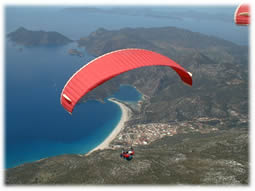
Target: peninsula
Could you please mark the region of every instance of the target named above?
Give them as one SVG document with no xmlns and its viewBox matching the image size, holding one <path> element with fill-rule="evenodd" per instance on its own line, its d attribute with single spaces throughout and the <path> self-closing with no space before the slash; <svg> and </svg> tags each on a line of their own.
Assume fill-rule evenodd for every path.
<svg viewBox="0 0 255 191">
<path fill-rule="evenodd" d="M 126 123 L 129 119 L 131 114 L 131 110 L 126 106 L 122 103 L 116 99 L 114 98 L 109 98 L 108 100 L 115 103 L 120 107 L 122 114 L 121 118 L 118 124 L 108 137 L 99 145 L 88 153 L 85 155 L 88 155 L 92 153 L 93 151 L 97 150 L 101 150 L 105 149 L 110 148 L 110 144 L 123 129 L 125 126 L 125 121 Z"/>
</svg>

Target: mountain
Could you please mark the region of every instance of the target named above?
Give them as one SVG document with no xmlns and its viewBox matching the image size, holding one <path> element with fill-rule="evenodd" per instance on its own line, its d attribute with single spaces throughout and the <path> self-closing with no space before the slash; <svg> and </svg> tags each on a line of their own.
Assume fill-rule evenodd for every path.
<svg viewBox="0 0 255 191">
<path fill-rule="evenodd" d="M 50 45 L 64 45 L 69 43 L 73 41 L 72 40 L 57 32 L 51 32 L 39 31 L 35 31 L 29 30 L 23 27 L 21 27 L 19 28 L 13 32 L 8 33 L 7 36 L 10 40 L 18 44 L 26 46 L 31 46 Z"/>
<path fill-rule="evenodd" d="M 148 67 L 136 69 L 120 75 L 103 84 L 84 97 L 81 101 L 89 99 L 102 99 L 112 94 L 122 84 L 129 84 L 136 87 L 144 96 L 137 106 L 126 104 L 132 111 L 132 117 L 125 125 L 125 127 L 111 144 L 111 149 L 99 150 L 87 156 L 79 155 L 63 155 L 45 159 L 6 170 L 6 184 L 13 184 L 208 184 L 249 184 L 249 160 L 248 153 L 249 143 L 248 110 L 249 106 L 248 85 L 249 74 L 248 69 L 248 46 L 240 46 L 225 40 L 173 27 L 163 27 L 161 28 L 126 28 L 112 31 L 101 28 L 78 41 L 79 45 L 96 57 L 118 49 L 129 48 L 142 48 L 155 51 L 171 58 L 193 74 L 193 86 L 189 87 L 182 83 L 177 74 L 169 68 L 161 66 Z M 120 158 L 121 148 L 130 146 L 130 140 L 138 138 L 148 140 L 148 144 L 137 144 L 133 145 L 136 153 L 133 160 L 129 162 Z M 150 142 L 151 131 L 155 125 L 162 127 L 170 126 L 175 133 L 170 136 L 161 134 Z"/>
<path fill-rule="evenodd" d="M 131 48 L 141 48 L 155 51 L 171 58 L 193 74 L 193 85 L 191 88 L 184 85 L 175 73 L 167 68 L 158 66 L 142 68 L 130 71 L 115 78 L 104 84 L 104 86 L 97 88 L 85 98 L 105 97 L 111 94 L 111 89 L 115 90 L 116 85 L 123 83 L 132 85 L 149 97 L 148 101 L 143 103 L 142 111 L 138 114 L 140 115 L 139 123 L 156 122 L 166 122 L 176 120 L 180 121 L 185 120 L 190 120 L 201 117 L 214 117 L 231 121 L 240 118 L 248 119 L 248 47 L 240 46 L 228 41 L 211 36 L 204 35 L 199 33 L 173 27 L 164 27 L 162 28 L 128 28 L 112 31 L 101 28 L 96 31 L 87 37 L 79 39 L 79 45 L 85 47 L 87 51 L 95 56 L 99 56 L 118 49 Z M 108 92 L 105 96 L 103 92 Z"/>
</svg>

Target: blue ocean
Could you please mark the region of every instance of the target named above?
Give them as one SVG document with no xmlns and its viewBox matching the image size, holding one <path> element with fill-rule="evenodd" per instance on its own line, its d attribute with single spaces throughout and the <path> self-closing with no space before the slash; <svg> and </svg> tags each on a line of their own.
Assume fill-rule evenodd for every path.
<svg viewBox="0 0 255 191">
<path fill-rule="evenodd" d="M 60 94 L 66 82 L 73 73 L 95 57 L 89 55 L 83 48 L 78 48 L 76 43 L 72 43 L 64 46 L 24 47 L 14 44 L 6 39 L 5 46 L 5 152 L 5 167 L 10 168 L 25 163 L 56 155 L 72 153 L 86 153 L 98 145 L 108 136 L 118 123 L 121 117 L 121 111 L 118 105 L 106 100 L 102 103 L 92 100 L 77 105 L 72 115 L 69 115 L 62 107 L 60 103 Z M 181 23 L 177 20 L 171 20 L 164 18 L 151 17 L 144 15 L 119 15 L 117 20 L 116 15 L 103 13 L 81 13 L 77 14 L 71 13 L 65 10 L 66 7 L 32 7 L 10 6 L 5 8 L 5 30 L 7 34 L 21 26 L 31 30 L 57 31 L 74 40 L 86 36 L 97 29 L 101 27 L 108 29 L 117 29 L 125 27 L 148 27 L 175 26 L 190 29 L 190 30 L 220 37 L 234 42 L 240 44 L 247 44 L 248 40 L 246 28 L 238 28 L 231 22 L 217 20 L 213 20 L 208 28 L 207 20 L 185 19 Z M 135 102 L 141 98 L 141 95 L 134 87 L 123 84 L 112 96 L 124 101 Z M 75 48 L 81 50 L 85 57 L 72 56 L 67 53 L 70 48 Z M 230 14 L 233 10 L 234 12 L 235 7 L 221 9 Z M 154 11 L 162 11 L 163 14 L 169 10 L 158 7 Z M 202 8 L 197 7 L 195 11 L 199 11 Z M 209 9 L 213 14 L 213 7 Z M 214 10 L 219 11 L 217 7 Z"/>
</svg>

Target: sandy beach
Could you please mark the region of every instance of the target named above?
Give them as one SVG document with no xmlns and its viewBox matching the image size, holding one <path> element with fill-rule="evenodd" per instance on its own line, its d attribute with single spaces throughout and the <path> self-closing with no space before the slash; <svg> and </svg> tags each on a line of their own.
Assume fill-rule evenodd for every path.
<svg viewBox="0 0 255 191">
<path fill-rule="evenodd" d="M 118 104 L 121 109 L 122 113 L 122 114 L 121 118 L 119 122 L 115 128 L 111 133 L 102 143 L 92 150 L 89 152 L 85 154 L 88 155 L 94 151 L 96 150 L 100 150 L 104 149 L 109 148 L 109 145 L 112 140 L 116 137 L 124 126 L 125 122 L 129 120 L 130 116 L 130 109 L 126 106 L 120 102 L 114 99 L 110 98 L 108 100 L 117 104 Z"/>
</svg>

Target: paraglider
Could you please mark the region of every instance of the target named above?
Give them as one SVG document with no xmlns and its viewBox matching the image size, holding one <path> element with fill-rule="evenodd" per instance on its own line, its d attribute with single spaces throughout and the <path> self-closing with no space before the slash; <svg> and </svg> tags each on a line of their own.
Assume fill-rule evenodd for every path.
<svg viewBox="0 0 255 191">
<path fill-rule="evenodd" d="M 60 101 L 63 107 L 71 114 L 77 102 L 85 95 L 90 91 L 110 79 L 127 71 L 141 67 L 150 66 L 154 66 L 158 65 L 163 66 L 168 66 L 175 70 L 183 82 L 191 86 L 192 86 L 192 73 L 188 72 L 174 61 L 167 57 L 155 52 L 143 49 L 123 49 L 114 51 L 101 56 L 93 60 L 84 66 L 75 73 L 67 82 L 62 91 Z"/>
<path fill-rule="evenodd" d="M 238 25 L 249 25 L 250 23 L 250 6 L 247 4 L 242 4 L 238 6 L 235 12 L 234 17 L 234 22 Z"/>
<path fill-rule="evenodd" d="M 122 150 L 122 154 L 121 152 L 120 157 L 126 159 L 128 161 L 132 160 L 133 158 L 134 153 L 134 149 L 132 147 L 127 151 Z"/>
</svg>

